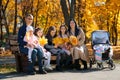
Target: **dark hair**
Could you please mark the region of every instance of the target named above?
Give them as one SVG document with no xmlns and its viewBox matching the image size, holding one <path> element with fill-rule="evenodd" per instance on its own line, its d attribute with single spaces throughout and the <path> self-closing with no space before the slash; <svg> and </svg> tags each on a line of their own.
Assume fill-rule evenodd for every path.
<svg viewBox="0 0 120 80">
<path fill-rule="evenodd" d="M 60 27 L 59 34 L 61 38 L 62 36 L 61 28 L 64 27 L 65 27 L 66 31 L 65 30 L 65 34 L 67 34 L 67 28 L 65 24 L 62 24 Z"/>
<path fill-rule="evenodd" d="M 74 21 L 75 25 L 75 36 L 77 36 L 81 33 L 78 32 L 80 31 L 78 27 L 77 26 L 76 21 L 74 19 L 70 19 L 69 22 L 68 27 L 68 31 L 70 35 L 71 33 L 71 29 L 70 22 L 73 21 Z"/>
<path fill-rule="evenodd" d="M 50 32 L 56 29 L 55 28 L 54 26 L 50 26 L 46 35 L 46 37 L 51 37 Z M 57 36 L 55 32 L 55 36 L 53 36 L 53 37 Z"/>
<path fill-rule="evenodd" d="M 43 29 L 40 28 L 35 28 L 34 35 L 38 37 L 37 32 Z"/>
</svg>

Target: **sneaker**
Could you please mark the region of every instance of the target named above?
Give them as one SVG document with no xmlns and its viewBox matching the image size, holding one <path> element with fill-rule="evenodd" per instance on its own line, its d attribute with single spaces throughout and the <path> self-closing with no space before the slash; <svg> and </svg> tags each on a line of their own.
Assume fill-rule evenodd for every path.
<svg viewBox="0 0 120 80">
<path fill-rule="evenodd" d="M 45 57 L 41 58 L 44 60 L 49 60 Z"/>
<path fill-rule="evenodd" d="M 30 57 L 28 60 L 29 63 L 32 63 L 32 59 Z"/>
<path fill-rule="evenodd" d="M 50 66 L 47 66 L 43 68 L 47 71 L 52 71 L 54 69 Z"/>
<path fill-rule="evenodd" d="M 46 74 L 48 73 L 44 70 L 42 70 L 38 72 L 40 73 L 38 74 Z"/>
</svg>

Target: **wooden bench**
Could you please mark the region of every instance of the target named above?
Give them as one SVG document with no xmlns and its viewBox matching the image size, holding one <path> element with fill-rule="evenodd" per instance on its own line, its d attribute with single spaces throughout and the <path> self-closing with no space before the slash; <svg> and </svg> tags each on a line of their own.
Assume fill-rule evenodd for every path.
<svg viewBox="0 0 120 80">
<path fill-rule="evenodd" d="M 16 65 L 16 71 L 19 72 L 27 72 L 28 63 L 27 56 L 24 54 L 20 53 L 19 48 L 17 41 L 17 35 L 10 35 L 8 39 L 9 39 L 10 49 L 12 52 L 12 53 L 15 57 Z"/>
<path fill-rule="evenodd" d="M 26 55 L 22 53 L 20 53 L 19 48 L 19 46 L 17 42 L 17 35 L 10 35 L 9 38 L 10 49 L 12 52 L 13 55 L 14 53 L 16 64 L 16 71 L 19 72 L 27 72 L 28 62 L 28 60 L 27 55 Z M 54 55 L 52 55 L 51 59 L 51 63 L 54 64 L 57 62 L 54 60 L 56 60 L 56 56 Z M 36 65 L 38 65 L 37 62 Z"/>
</svg>

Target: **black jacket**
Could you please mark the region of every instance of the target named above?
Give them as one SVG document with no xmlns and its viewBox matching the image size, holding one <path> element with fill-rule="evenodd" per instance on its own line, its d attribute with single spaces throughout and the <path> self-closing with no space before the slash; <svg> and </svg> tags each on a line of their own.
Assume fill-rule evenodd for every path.
<svg viewBox="0 0 120 80">
<path fill-rule="evenodd" d="M 18 32 L 18 42 L 20 47 L 23 47 L 28 43 L 23 40 L 26 33 L 26 24 L 25 24 L 21 27 L 20 28 Z"/>
</svg>

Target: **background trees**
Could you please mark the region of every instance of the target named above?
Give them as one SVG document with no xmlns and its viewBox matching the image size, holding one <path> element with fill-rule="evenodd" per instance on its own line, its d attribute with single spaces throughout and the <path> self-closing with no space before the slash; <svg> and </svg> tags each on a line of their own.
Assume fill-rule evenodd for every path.
<svg viewBox="0 0 120 80">
<path fill-rule="evenodd" d="M 52 25 L 56 26 L 57 29 L 59 29 L 59 26 L 63 23 L 65 23 L 67 25 L 70 18 L 75 18 L 77 24 L 83 28 L 85 32 L 87 41 L 91 40 L 90 39 L 91 33 L 92 31 L 100 29 L 109 31 L 111 36 L 111 41 L 113 44 L 114 45 L 119 45 L 120 33 L 120 12 L 119 14 L 120 6 L 120 1 L 118 0 L 28 0 L 0 0 L 0 38 L 0 42 L 5 42 L 4 39 L 6 37 L 4 37 L 7 33 L 7 37 L 10 34 L 17 34 L 17 32 L 19 28 L 22 24 L 24 22 L 24 18 L 25 14 L 29 13 L 33 14 L 34 18 L 34 21 L 33 26 L 38 27 L 44 28 L 44 33 L 46 33 L 48 28 Z"/>
</svg>

